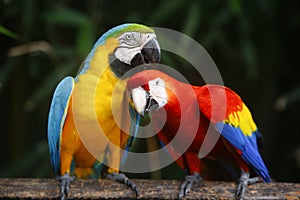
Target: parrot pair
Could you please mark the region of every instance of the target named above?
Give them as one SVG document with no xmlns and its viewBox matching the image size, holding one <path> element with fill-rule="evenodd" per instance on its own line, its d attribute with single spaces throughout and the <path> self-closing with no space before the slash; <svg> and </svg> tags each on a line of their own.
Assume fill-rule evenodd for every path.
<svg viewBox="0 0 300 200">
<path fill-rule="evenodd" d="M 175 162 L 183 169 L 188 169 L 189 174 L 181 185 L 179 193 L 179 199 L 183 198 L 191 189 L 194 182 L 203 182 L 202 174 L 204 166 L 203 159 L 220 159 L 227 161 L 240 169 L 240 178 L 239 178 L 235 196 L 238 199 L 244 199 L 247 185 L 260 181 L 271 182 L 271 178 L 258 149 L 259 141 L 262 136 L 252 118 L 250 111 L 239 96 L 229 88 L 219 85 L 213 85 L 195 86 L 181 82 L 175 79 L 163 72 L 155 69 L 146 69 L 131 76 L 127 83 L 128 90 L 131 95 L 131 100 L 137 112 L 142 116 L 146 113 L 151 112 L 152 125 L 163 128 L 157 131 L 158 138 Z M 250 178 L 250 170 L 253 170 L 259 177 Z M 207 153 L 203 152 L 202 145 L 208 149 Z M 163 127 L 160 124 L 164 122 Z"/>
<path fill-rule="evenodd" d="M 123 174 L 119 173 L 120 167 L 124 164 L 121 150 L 129 148 L 133 140 L 133 136 L 129 135 L 118 125 L 115 118 L 119 118 L 122 124 L 130 126 L 131 118 L 128 113 L 123 112 L 123 107 L 129 102 L 124 94 L 126 90 L 126 78 L 122 76 L 129 70 L 139 65 L 147 63 L 160 63 L 160 48 L 154 30 L 146 26 L 132 23 L 127 23 L 115 27 L 103 34 L 94 45 L 75 78 L 68 76 L 61 81 L 56 88 L 51 103 L 48 119 L 48 141 L 50 152 L 50 157 L 52 166 L 61 184 L 60 189 L 61 199 L 65 199 L 69 191 L 70 183 L 75 177 L 84 178 L 107 173 L 107 178 L 124 183 L 130 187 L 138 196 L 138 191 L 135 184 Z M 95 137 L 99 132 L 105 136 L 96 141 Z M 107 167 L 107 171 L 103 172 L 104 168 L 100 165 L 104 163 Z M 118 82 L 118 91 L 114 90 Z M 97 150 L 93 153 L 93 147 Z M 96 169 L 102 169 L 96 173 Z M 118 113 L 116 117 L 114 113 Z"/>
</svg>

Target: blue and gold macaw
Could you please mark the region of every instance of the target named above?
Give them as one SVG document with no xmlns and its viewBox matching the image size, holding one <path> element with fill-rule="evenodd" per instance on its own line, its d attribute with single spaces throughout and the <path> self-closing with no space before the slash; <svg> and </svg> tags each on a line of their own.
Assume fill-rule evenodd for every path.
<svg viewBox="0 0 300 200">
<path fill-rule="evenodd" d="M 79 178 L 89 177 L 95 172 L 94 168 L 96 163 L 104 163 L 107 167 L 107 177 L 114 180 L 127 184 L 138 195 L 137 186 L 123 174 L 118 173 L 120 168 L 123 155 L 121 149 L 128 149 L 132 141 L 132 136 L 127 134 L 124 129 L 128 130 L 130 123 L 129 111 L 123 108 L 129 105 L 124 94 L 126 86 L 126 79 L 123 75 L 134 67 L 147 63 L 159 63 L 160 59 L 160 48 L 153 29 L 143 25 L 128 23 L 112 28 L 100 37 L 93 47 L 75 78 L 71 77 L 64 78 L 58 85 L 54 93 L 49 113 L 48 122 L 48 140 L 50 151 L 51 162 L 55 173 L 61 183 L 61 196 L 63 200 L 68 192 L 70 183 L 73 179 L 71 167 L 72 163 L 75 163 L 74 174 Z"/>
</svg>

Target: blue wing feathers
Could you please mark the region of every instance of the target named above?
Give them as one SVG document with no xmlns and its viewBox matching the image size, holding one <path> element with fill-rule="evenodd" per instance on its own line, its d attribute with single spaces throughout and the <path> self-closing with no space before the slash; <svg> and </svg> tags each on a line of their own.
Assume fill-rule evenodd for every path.
<svg viewBox="0 0 300 200">
<path fill-rule="evenodd" d="M 242 155 L 241 155 L 244 160 L 252 166 L 254 167 L 254 169 L 256 172 L 258 174 L 263 178 L 265 182 L 271 182 L 271 178 L 270 178 L 268 170 L 265 165 L 257 149 L 256 149 L 249 145 L 246 145 L 245 151 L 242 152 Z"/>
<path fill-rule="evenodd" d="M 129 104 L 129 110 L 131 119 L 130 122 L 130 136 L 125 147 L 125 150 L 120 163 L 120 168 L 124 165 L 128 155 L 128 152 L 137 135 L 139 126 L 140 116 L 133 107 Z"/>
<path fill-rule="evenodd" d="M 51 163 L 55 174 L 59 174 L 60 164 L 60 147 L 62 130 L 65 120 L 67 114 L 67 110 L 70 98 L 71 97 L 74 86 L 74 79 L 71 77 L 66 77 L 59 83 L 55 90 L 52 100 L 49 113 L 48 120 L 48 144 L 49 146 Z"/>
<path fill-rule="evenodd" d="M 236 148 L 242 151 L 241 157 L 249 164 L 249 165 L 253 167 L 256 172 L 257 173 L 263 178 L 265 182 L 271 182 L 271 180 L 267 167 L 266 167 L 258 150 L 257 141 L 258 137 L 262 137 L 258 131 L 252 132 L 254 133 L 250 136 L 245 136 L 242 132 L 240 128 L 237 128 L 225 123 L 221 122 L 220 122 L 215 125 L 216 129 L 220 132 L 222 136 Z"/>
<path fill-rule="evenodd" d="M 134 138 L 136 138 L 138 131 L 140 119 L 140 116 L 132 106 L 130 104 L 129 109 L 131 118 L 132 124 L 131 122 L 132 126 L 130 128 L 130 133 L 133 133 Z"/>
</svg>

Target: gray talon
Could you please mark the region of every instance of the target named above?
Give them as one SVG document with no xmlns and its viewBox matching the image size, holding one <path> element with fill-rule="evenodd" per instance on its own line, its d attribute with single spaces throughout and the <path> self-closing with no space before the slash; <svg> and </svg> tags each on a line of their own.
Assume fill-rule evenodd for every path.
<svg viewBox="0 0 300 200">
<path fill-rule="evenodd" d="M 261 181 L 259 177 L 249 178 L 250 176 L 249 172 L 246 172 L 242 170 L 241 173 L 240 179 L 239 179 L 235 195 L 235 198 L 238 200 L 243 200 L 245 197 L 247 186 Z"/>
<path fill-rule="evenodd" d="M 192 175 L 188 175 L 185 177 L 185 181 L 181 184 L 179 193 L 178 198 L 181 199 L 185 196 L 186 196 L 189 191 L 191 191 L 191 190 L 193 183 L 198 182 L 203 182 L 203 180 L 201 176 L 197 173 L 196 173 Z"/>
<path fill-rule="evenodd" d="M 106 176 L 108 179 L 117 181 L 121 183 L 123 183 L 130 187 L 135 193 L 136 197 L 138 197 L 139 193 L 136 185 L 129 179 L 123 174 L 121 173 L 109 173 L 111 174 L 107 174 Z"/>
<path fill-rule="evenodd" d="M 61 188 L 60 186 L 61 192 L 61 200 L 65 200 L 65 199 L 68 195 L 68 193 L 70 189 L 70 182 L 75 180 L 75 176 L 70 176 L 70 174 L 68 173 L 66 173 L 62 176 L 57 176 L 57 178 L 56 179 L 61 182 Z"/>
</svg>

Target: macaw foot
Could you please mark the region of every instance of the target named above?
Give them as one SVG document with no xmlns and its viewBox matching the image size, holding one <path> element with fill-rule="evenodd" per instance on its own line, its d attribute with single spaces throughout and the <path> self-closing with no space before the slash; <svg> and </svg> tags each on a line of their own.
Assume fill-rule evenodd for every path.
<svg viewBox="0 0 300 200">
<path fill-rule="evenodd" d="M 246 190 L 248 185 L 250 185 L 261 181 L 259 177 L 249 178 L 250 176 L 249 172 L 242 171 L 241 174 L 240 179 L 239 179 L 235 195 L 235 198 L 238 200 L 243 200 L 245 197 Z"/>
<path fill-rule="evenodd" d="M 66 173 L 62 176 L 57 176 L 57 178 L 56 179 L 61 182 L 61 188 L 60 186 L 61 192 L 61 200 L 66 200 L 64 199 L 68 196 L 68 192 L 70 188 L 70 182 L 74 180 L 75 180 L 75 176 L 70 176 L 70 174 L 68 173 Z"/>
<path fill-rule="evenodd" d="M 181 199 L 185 196 L 186 196 L 189 191 L 191 190 L 193 183 L 198 182 L 203 182 L 203 180 L 201 176 L 197 173 L 192 174 L 194 175 L 189 175 L 185 176 L 185 180 L 181 185 L 179 193 L 178 198 Z"/>
<path fill-rule="evenodd" d="M 136 184 L 134 183 L 123 174 L 119 173 L 109 173 L 111 174 L 107 174 L 106 176 L 108 179 L 117 181 L 121 183 L 123 183 L 130 187 L 132 190 L 133 191 L 135 192 L 137 198 L 139 194 L 138 191 Z"/>
</svg>

